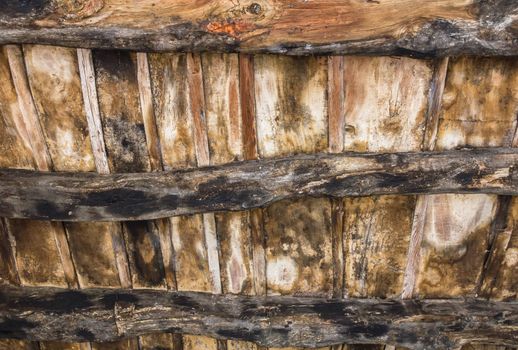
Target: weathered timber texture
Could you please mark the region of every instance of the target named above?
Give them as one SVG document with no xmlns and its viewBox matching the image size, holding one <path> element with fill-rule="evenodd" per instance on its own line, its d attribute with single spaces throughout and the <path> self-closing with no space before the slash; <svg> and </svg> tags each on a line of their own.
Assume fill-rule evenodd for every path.
<svg viewBox="0 0 518 350">
<path fill-rule="evenodd" d="M 344 99 L 343 106 L 345 117 L 343 148 L 348 151 L 390 152 L 419 151 L 423 138 L 426 115 L 427 98 L 432 72 L 432 65 L 430 61 L 398 57 L 344 57 Z M 404 268 L 406 264 L 410 230 L 415 203 L 415 196 L 388 196 L 350 197 L 343 199 L 344 215 L 345 290 L 345 294 L 350 297 L 395 297 L 400 294 Z"/>
<path fill-rule="evenodd" d="M 145 0 L 137 4 L 112 0 L 95 0 L 63 1 L 39 0 L 30 2 L 3 1 L 0 5 L 0 44 L 13 43 L 35 43 L 94 48 L 112 48 L 150 50 L 176 50 L 180 51 L 207 50 L 296 54 L 332 53 L 337 54 L 365 53 L 370 54 L 396 54 L 422 56 L 456 54 L 497 55 L 518 55 L 518 22 L 515 16 L 518 4 L 512 0 L 475 1 L 434 0 L 416 1 L 356 1 L 340 2 L 321 0 L 309 2 L 304 1 L 252 0 L 236 3 L 230 0 L 192 2 L 183 0 Z"/>
<path fill-rule="evenodd" d="M 451 193 L 475 193 L 518 194 L 518 179 L 515 168 L 518 158 L 518 152 L 513 149 L 492 149 L 462 150 L 439 152 L 374 154 L 370 153 L 347 153 L 328 155 L 301 155 L 288 158 L 244 162 L 194 169 L 155 173 L 101 175 L 90 173 L 53 173 L 11 169 L 0 170 L 0 216 L 12 218 L 25 218 L 76 221 L 101 220 L 137 220 L 221 210 L 239 210 L 263 206 L 275 201 L 303 196 L 358 196 L 380 194 Z"/>
<path fill-rule="evenodd" d="M 515 344 L 518 339 L 518 302 L 494 302 L 478 299 L 456 300 L 330 299 L 282 296 L 278 297 L 262 297 L 212 294 L 193 292 L 174 292 L 146 290 L 134 290 L 92 289 L 75 291 L 63 289 L 35 287 L 3 287 L 0 292 L 0 337 L 39 340 L 90 341 L 109 341 L 149 333 L 170 331 L 257 342 L 259 345 L 276 347 L 291 346 L 315 347 L 344 343 L 368 343 L 372 344 L 388 342 L 392 344 L 421 349 L 450 348 L 472 341 L 506 345 Z"/>
<path fill-rule="evenodd" d="M 422 241 L 417 275 L 415 281 L 414 297 L 439 298 L 449 296 L 462 296 L 475 295 L 491 245 L 491 232 L 500 203 L 497 196 L 477 194 L 478 195 L 450 195 L 425 196 L 422 223 Z M 450 59 L 438 118 L 435 150 L 443 150 L 464 147 L 511 147 L 516 129 L 516 118 L 518 110 L 518 97 L 516 90 L 518 79 L 518 64 L 516 60 L 503 58 L 495 59 L 462 57 Z"/>
</svg>

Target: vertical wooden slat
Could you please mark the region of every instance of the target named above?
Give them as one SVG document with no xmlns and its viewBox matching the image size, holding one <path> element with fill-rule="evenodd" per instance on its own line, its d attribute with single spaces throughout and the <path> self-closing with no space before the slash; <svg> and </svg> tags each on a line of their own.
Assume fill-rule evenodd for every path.
<svg viewBox="0 0 518 350">
<path fill-rule="evenodd" d="M 132 284 L 129 275 L 128 266 L 120 224 L 112 223 L 98 223 L 94 225 L 87 225 L 83 223 L 69 223 L 67 227 L 71 240 L 77 241 L 76 259 L 79 270 L 79 261 L 82 260 L 81 269 L 83 269 L 83 286 L 92 285 L 123 286 L 128 287 Z M 99 106 L 99 101 L 96 83 L 96 78 L 92 52 L 84 49 L 78 49 L 78 61 L 83 97 L 94 158 L 97 171 L 102 174 L 110 174 L 110 166 L 108 160 Z M 94 229 L 100 233 L 96 236 L 102 241 L 98 241 L 104 249 L 95 249 L 96 244 L 92 241 L 82 239 L 83 232 Z M 88 255 L 84 252 L 90 252 L 97 256 L 100 264 L 91 266 L 87 265 Z M 117 283 L 113 279 L 112 264 L 115 264 L 118 278 Z M 79 249 L 84 246 L 88 248 Z"/>
<path fill-rule="evenodd" d="M 335 153 L 343 151 L 344 144 L 345 122 L 345 107 L 344 103 L 345 96 L 344 73 L 344 56 L 333 56 L 328 58 L 328 101 L 329 135 L 329 152 Z"/>
<path fill-rule="evenodd" d="M 234 54 L 229 55 L 215 54 L 203 54 L 202 59 L 203 74 L 205 97 L 205 107 L 208 138 L 208 142 L 210 149 L 210 164 L 215 165 L 243 159 L 242 124 L 239 92 L 239 69 L 238 56 Z M 219 244 L 221 272 L 222 293 L 238 293 L 253 294 L 253 275 L 251 255 L 251 234 L 249 228 L 249 212 L 236 212 L 232 213 L 215 213 L 216 226 Z"/>
<path fill-rule="evenodd" d="M 71 287 L 77 287 L 77 280 L 73 263 L 71 259 L 68 243 L 63 225 L 59 223 L 48 223 L 27 221 L 23 223 L 17 220 L 8 222 L 8 229 L 17 240 L 22 239 L 19 235 L 24 234 L 23 240 L 27 243 L 19 244 L 19 248 L 24 248 L 28 250 L 17 249 L 17 254 L 20 254 L 18 266 L 23 274 L 22 283 L 30 283 L 33 277 L 36 284 L 59 283 L 59 276 L 62 271 L 65 284 Z M 19 46 L 10 45 L 5 48 L 8 59 L 13 84 L 16 90 L 21 113 L 22 121 L 17 122 L 18 125 L 23 125 L 25 129 L 23 133 L 28 138 L 37 169 L 47 171 L 52 170 L 53 166 L 39 119 L 38 112 L 31 92 L 22 50 Z M 47 282 L 44 276 L 37 276 L 39 270 L 48 268 L 40 263 L 46 260 L 55 262 L 57 274 L 51 273 L 53 277 Z M 31 243 L 39 247 L 47 245 L 47 249 L 41 249 L 37 250 L 30 247 Z M 28 232 L 25 234 L 18 229 L 18 224 L 26 228 Z M 42 230 L 45 234 L 37 236 L 37 229 Z M 33 235 L 32 239 L 28 237 L 31 231 Z M 54 260 L 57 255 L 59 261 Z M 61 263 L 61 268 L 56 267 Z"/>
<path fill-rule="evenodd" d="M 327 84 L 327 62 L 325 58 L 298 58 L 270 56 L 256 56 L 254 60 L 255 70 L 255 85 L 256 115 L 259 154 L 263 157 L 283 156 L 298 153 L 312 153 L 327 150 L 328 144 L 327 102 L 326 96 Z M 331 205 L 328 199 L 303 199 L 292 201 L 283 201 L 272 205 L 264 209 L 264 230 L 266 237 L 266 259 L 267 293 L 272 294 L 286 294 L 331 296 L 333 287 L 332 275 L 326 273 L 332 269 Z"/>
<path fill-rule="evenodd" d="M 499 196 L 499 207 L 492 224 L 489 249 L 483 269 L 477 291 L 478 295 L 498 300 L 515 300 L 518 295 L 518 279 L 515 277 L 518 273 L 518 203 L 517 197 Z M 518 147 L 518 92 L 512 88 L 518 86 L 518 66 L 515 61 L 507 61 L 503 63 L 507 68 L 503 86 L 511 87 L 511 90 L 506 90 L 505 103 L 500 102 L 500 107 L 511 113 L 515 113 L 517 119 L 514 122 L 514 135 L 508 144 L 512 147 Z"/>
<path fill-rule="evenodd" d="M 187 59 L 188 74 L 187 78 L 189 86 L 190 100 L 194 130 L 194 143 L 197 162 L 197 166 L 205 166 L 210 165 L 210 160 L 205 105 L 201 56 L 196 54 L 188 54 Z M 217 244 L 216 228 L 214 215 L 213 213 L 202 214 L 203 220 L 203 227 L 205 239 L 205 244 L 207 252 L 207 259 L 212 286 L 212 292 L 217 293 L 222 293 L 221 282 L 221 278 L 218 253 Z"/>
<path fill-rule="evenodd" d="M 386 58 L 347 57 L 344 64 L 345 114 L 344 149 L 351 151 L 391 152 L 398 151 L 419 151 L 423 139 L 428 89 L 432 75 L 432 69 L 428 62 L 405 58 Z M 362 198 L 348 198 L 344 200 L 345 212 L 344 239 L 346 286 L 346 294 L 352 297 L 394 297 L 399 295 L 402 288 L 404 271 L 415 200 L 414 196 L 373 196 Z"/>
<path fill-rule="evenodd" d="M 438 195 L 428 196 L 423 227 L 423 237 L 420 252 L 420 262 L 413 295 L 431 297 L 474 295 L 481 275 L 491 236 L 491 229 L 499 204 L 496 196 L 484 195 Z M 441 150 L 465 146 L 476 147 L 509 145 L 514 136 L 516 124 L 516 94 L 510 86 L 516 86 L 516 62 L 508 59 L 489 60 L 482 58 L 459 58 L 450 60 L 444 91 L 437 135 L 436 149 Z"/>
<path fill-rule="evenodd" d="M 97 172 L 101 174 L 108 174 L 110 171 L 107 158 L 101 122 L 95 78 L 95 74 L 91 50 L 87 49 L 77 49 L 79 70 L 81 79 L 81 84 L 86 115 L 89 128 L 89 133 L 96 166 Z"/>
<path fill-rule="evenodd" d="M 413 219 L 409 246 L 403 284 L 402 298 L 412 298 L 415 286 L 415 279 L 417 275 L 417 271 L 420 261 L 420 251 L 424 232 L 424 228 L 426 217 L 426 210 L 430 198 L 426 196 L 417 196 Z M 428 96 L 428 105 L 426 117 L 425 132 L 422 146 L 422 150 L 430 151 L 434 150 L 436 141 L 443 94 L 446 78 L 449 58 L 447 57 L 434 62 L 434 70 Z"/>
<path fill-rule="evenodd" d="M 190 89 L 193 84 L 193 78 L 188 78 L 190 72 L 188 60 L 193 64 L 193 59 L 184 54 L 150 54 L 148 57 L 150 70 L 157 128 L 164 169 L 169 170 L 196 166 L 196 152 L 194 132 L 194 122 Z M 176 217 L 170 218 L 170 229 L 172 245 L 172 253 L 170 267 L 174 269 L 175 286 L 178 290 L 213 291 L 213 284 L 209 269 L 203 219 L 202 215 Z M 180 337 L 174 334 L 174 350 L 182 347 L 189 348 L 198 343 L 215 350 L 217 346 L 217 342 L 213 340 L 209 341 L 207 346 L 202 338 L 191 336 Z M 200 77 L 197 81 L 199 87 L 201 83 Z M 198 113 L 203 112 L 198 108 Z"/>
<path fill-rule="evenodd" d="M 21 113 L 10 71 L 8 59 L 4 47 L 0 47 L 0 54 L 0 103 L 0 167 L 7 167 L 31 169 L 35 167 L 30 149 L 30 144 L 27 138 L 23 125 L 18 125 L 15 123 L 22 121 Z M 7 229 L 7 220 L 0 219 L 0 282 L 10 284 L 20 284 L 20 280 L 16 264 L 15 253 L 15 243 Z M 16 340 L 4 339 L 0 341 L 0 349 L 5 350 L 17 349 L 32 350 L 37 350 L 37 343 L 33 343 L 21 340 Z"/>
<path fill-rule="evenodd" d="M 345 121 L 345 109 L 344 100 L 345 96 L 344 81 L 344 56 L 333 56 L 328 58 L 328 124 L 329 130 L 328 134 L 329 142 L 329 152 L 334 153 L 343 151 L 344 143 Z M 332 232 L 333 238 L 332 242 L 333 250 L 333 296 L 338 298 L 343 296 L 344 288 L 344 255 L 343 244 L 344 204 L 341 199 L 331 199 L 332 223 Z"/>
<path fill-rule="evenodd" d="M 25 125 L 25 130 L 32 150 L 34 159 L 36 163 L 36 169 L 44 171 L 48 171 L 52 169 L 52 161 L 48 152 L 39 120 L 37 111 L 31 93 L 28 80 L 22 51 L 20 46 L 12 45 L 6 45 L 5 50 L 7 55 L 13 83 L 17 93 L 19 106 L 23 120 L 21 124 Z"/>
<path fill-rule="evenodd" d="M 151 85 L 151 80 L 147 55 L 146 53 L 137 53 L 137 75 L 141 112 L 144 126 L 151 171 L 159 171 L 163 169 L 160 151 L 160 147 L 154 112 Z"/>
<path fill-rule="evenodd" d="M 257 159 L 258 155 L 257 140 L 256 115 L 255 82 L 254 56 L 242 54 L 239 57 L 239 83 L 242 129 L 243 158 L 247 160 Z M 249 212 L 250 227 L 252 250 L 253 286 L 255 295 L 266 295 L 266 266 L 265 241 L 263 227 L 263 214 L 262 209 L 254 209 Z"/>
<path fill-rule="evenodd" d="M 40 342 L 40 350 L 90 350 L 91 348 L 89 343 L 70 343 L 58 342 L 49 341 L 45 342 Z"/>
</svg>

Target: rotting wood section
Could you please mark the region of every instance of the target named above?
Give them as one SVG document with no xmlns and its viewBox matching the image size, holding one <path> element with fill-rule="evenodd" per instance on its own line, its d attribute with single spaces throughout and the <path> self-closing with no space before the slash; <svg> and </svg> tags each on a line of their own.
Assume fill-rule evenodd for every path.
<svg viewBox="0 0 518 350">
<path fill-rule="evenodd" d="M 1 287 L 0 292 L 0 337 L 36 340 L 89 341 L 110 341 L 150 333 L 167 331 L 206 335 L 218 338 L 252 341 L 264 346 L 282 347 L 287 346 L 317 347 L 342 343 L 386 343 L 420 349 L 453 348 L 471 341 L 505 345 L 517 344 L 518 338 L 518 302 L 494 302 L 480 299 L 450 300 L 338 299 L 310 298 L 283 296 L 256 296 L 222 295 L 193 292 L 173 292 L 153 290 L 136 290 L 90 289 L 73 291 L 59 288 L 27 287 Z"/>
<path fill-rule="evenodd" d="M 378 153 L 355 153 L 300 155 L 287 158 L 238 162 L 225 165 L 167 172 L 102 175 L 90 173 L 55 173 L 10 169 L 0 169 L 0 215 L 9 218 L 24 218 L 72 221 L 119 220 L 135 220 L 152 219 L 170 216 L 222 210 L 241 210 L 259 207 L 284 199 L 306 196 L 329 196 L 336 197 L 387 194 L 448 193 L 485 193 L 518 195 L 518 180 L 515 167 L 518 161 L 517 149 L 494 148 L 437 152 Z"/>
<path fill-rule="evenodd" d="M 516 1 L 508 0 L 484 1 L 471 0 L 461 1 L 447 0 L 401 1 L 397 0 L 336 2 L 323 0 L 311 1 L 248 0 L 237 3 L 231 0 L 206 1 L 164 0 L 144 0 L 137 4 L 112 0 L 95 0 L 63 1 L 40 0 L 28 2 L 5 1 L 0 4 L 0 44 L 17 43 L 29 43 L 50 44 L 76 47 L 168 51 L 172 50 L 185 51 L 210 50 L 228 52 L 268 52 L 301 55 L 306 54 L 379 54 L 424 56 L 468 54 L 477 55 L 518 55 L 518 23 L 514 15 L 518 8 Z"/>
</svg>

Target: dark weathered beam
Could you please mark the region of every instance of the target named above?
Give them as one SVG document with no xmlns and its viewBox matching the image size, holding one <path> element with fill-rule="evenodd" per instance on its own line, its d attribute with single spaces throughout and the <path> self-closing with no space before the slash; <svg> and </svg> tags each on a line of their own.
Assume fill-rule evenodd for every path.
<svg viewBox="0 0 518 350">
<path fill-rule="evenodd" d="M 243 210 L 263 206 L 278 200 L 304 196 L 330 196 L 335 197 L 392 194 L 441 193 L 485 193 L 518 195 L 518 149 L 492 149 L 460 150 L 441 152 L 399 153 L 388 154 L 358 153 L 302 155 L 289 158 L 240 162 L 225 165 L 170 172 L 101 175 L 92 173 L 54 173 L 7 169 L 0 170 L 0 216 L 11 218 L 23 218 L 77 221 L 112 220 L 140 220 L 211 211 Z"/>
<path fill-rule="evenodd" d="M 38 287 L 1 287 L 0 292 L 0 337 L 34 340 L 89 341 L 108 341 L 155 332 L 174 332 L 208 336 L 219 338 L 253 341 L 263 346 L 280 347 L 288 346 L 305 347 L 317 347 L 343 343 L 387 343 L 415 349 L 451 348 L 472 341 L 507 345 L 517 344 L 518 338 L 518 302 L 492 302 L 485 300 L 406 300 L 342 299 L 328 300 L 319 298 L 242 296 L 236 295 L 217 295 L 193 292 L 173 292 L 153 290 L 128 290 L 98 289 L 72 290 Z"/>
<path fill-rule="evenodd" d="M 203 1 L 165 0 L 146 0 L 138 2 L 110 0 L 54 1 L 50 0 L 24 1 L 0 1 L 0 44 L 13 43 L 36 43 L 91 48 L 112 48 L 161 51 L 170 50 L 188 51 L 213 50 L 229 52 L 269 52 L 299 55 L 310 54 L 377 54 L 427 56 L 469 54 L 476 55 L 518 55 L 518 21 L 516 17 L 518 3 L 513 0 L 414 0 L 350 1 L 252 0 L 237 2 L 230 0 Z"/>
</svg>

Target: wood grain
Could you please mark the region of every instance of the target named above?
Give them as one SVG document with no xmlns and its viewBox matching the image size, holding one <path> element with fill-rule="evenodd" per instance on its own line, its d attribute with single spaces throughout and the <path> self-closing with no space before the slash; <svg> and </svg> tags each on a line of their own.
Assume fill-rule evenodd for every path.
<svg viewBox="0 0 518 350">
<path fill-rule="evenodd" d="M 432 72 L 430 62 L 406 58 L 368 57 L 345 57 L 344 62 L 344 118 L 344 150 L 379 152 L 410 151 L 420 151 L 423 136 L 428 93 Z M 350 296 L 363 297 L 396 297 L 400 292 L 408 247 L 412 215 L 416 198 L 401 196 L 374 197 L 346 198 L 343 205 L 345 209 L 344 237 L 346 294 Z"/>
<path fill-rule="evenodd" d="M 178 51 L 209 50 L 213 51 L 266 52 L 303 55 L 312 54 L 371 54 L 424 56 L 469 54 L 474 55 L 516 55 L 518 51 L 515 12 L 518 6 L 512 1 L 480 2 L 469 0 L 459 2 L 450 0 L 402 1 L 393 0 L 377 2 L 350 1 L 342 2 L 320 0 L 309 3 L 301 1 L 249 0 L 238 3 L 228 0 L 191 2 L 183 0 L 142 1 L 138 4 L 109 0 L 64 1 L 57 4 L 48 0 L 27 3 L 5 2 L 0 9 L 0 43 L 40 43 L 91 48 Z"/>
<path fill-rule="evenodd" d="M 139 220 L 212 211 L 228 210 L 232 211 L 260 207 L 280 200 L 305 196 L 358 196 L 384 194 L 453 193 L 488 193 L 513 195 L 518 193 L 517 182 L 514 167 L 518 154 L 515 149 L 493 148 L 488 149 L 430 152 L 380 154 L 372 153 L 355 153 L 302 155 L 268 160 L 238 162 L 219 166 L 170 172 L 99 175 L 91 173 L 50 173 L 11 169 L 0 169 L 2 180 L 0 184 L 0 215 L 15 218 L 40 218 L 70 221 L 101 220 Z"/>
<path fill-rule="evenodd" d="M 403 300 L 302 298 L 286 296 L 276 297 L 260 297 L 188 292 L 172 292 L 151 290 L 97 289 L 72 291 L 58 288 L 18 287 L 2 287 L 0 295 L 0 333 L 2 337 L 22 337 L 27 339 L 80 341 L 85 339 L 103 341 L 111 341 L 152 332 L 175 331 L 196 335 L 252 341 L 264 346 L 279 347 L 321 347 L 345 342 L 355 344 L 379 344 L 385 342 L 406 347 L 426 349 L 458 347 L 471 341 L 502 345 L 513 345 L 517 340 L 517 302 L 493 302 L 481 299 Z M 186 341 L 215 343 L 214 339 L 200 338 L 193 339 L 189 336 Z M 422 336 L 416 337 L 416 331 Z M 441 327 L 435 326 L 440 321 Z M 266 316 L 269 322 L 263 321 Z"/>
<path fill-rule="evenodd" d="M 416 283 L 416 292 L 418 296 L 440 297 L 446 295 L 466 295 L 475 294 L 486 256 L 484 252 L 488 249 L 492 223 L 497 209 L 497 197 L 480 195 L 450 195 L 448 196 L 431 196 L 427 205 L 421 255 L 420 271 Z M 518 110 L 516 99 L 516 61 L 507 59 L 491 60 L 480 58 L 458 58 L 450 61 L 442 101 L 442 108 L 439 119 L 436 146 L 438 150 L 462 147 L 482 147 L 486 146 L 497 147 L 511 144 L 516 127 L 516 117 Z"/>
<path fill-rule="evenodd" d="M 202 69 L 200 55 L 195 58 L 191 55 L 177 54 L 149 55 L 149 61 L 156 120 L 164 169 L 173 169 L 196 167 L 200 153 L 206 156 L 201 160 L 209 164 L 208 143 L 205 119 L 205 113 Z M 171 264 L 174 268 L 176 288 L 180 290 L 191 290 L 211 292 L 215 291 L 215 286 L 221 287 L 221 281 L 219 275 L 217 280 L 211 275 L 206 236 L 207 229 L 212 229 L 209 233 L 216 234 L 215 219 L 208 217 L 206 221 L 202 215 L 173 217 L 169 219 L 170 231 L 173 255 L 169 257 Z M 217 345 L 215 340 L 208 340 L 201 337 L 176 336 L 182 340 L 184 349 L 194 348 L 195 344 L 212 350 L 216 350 Z M 194 99 L 191 93 L 191 89 L 197 89 Z M 218 253 L 212 250 L 211 254 Z"/>
</svg>

